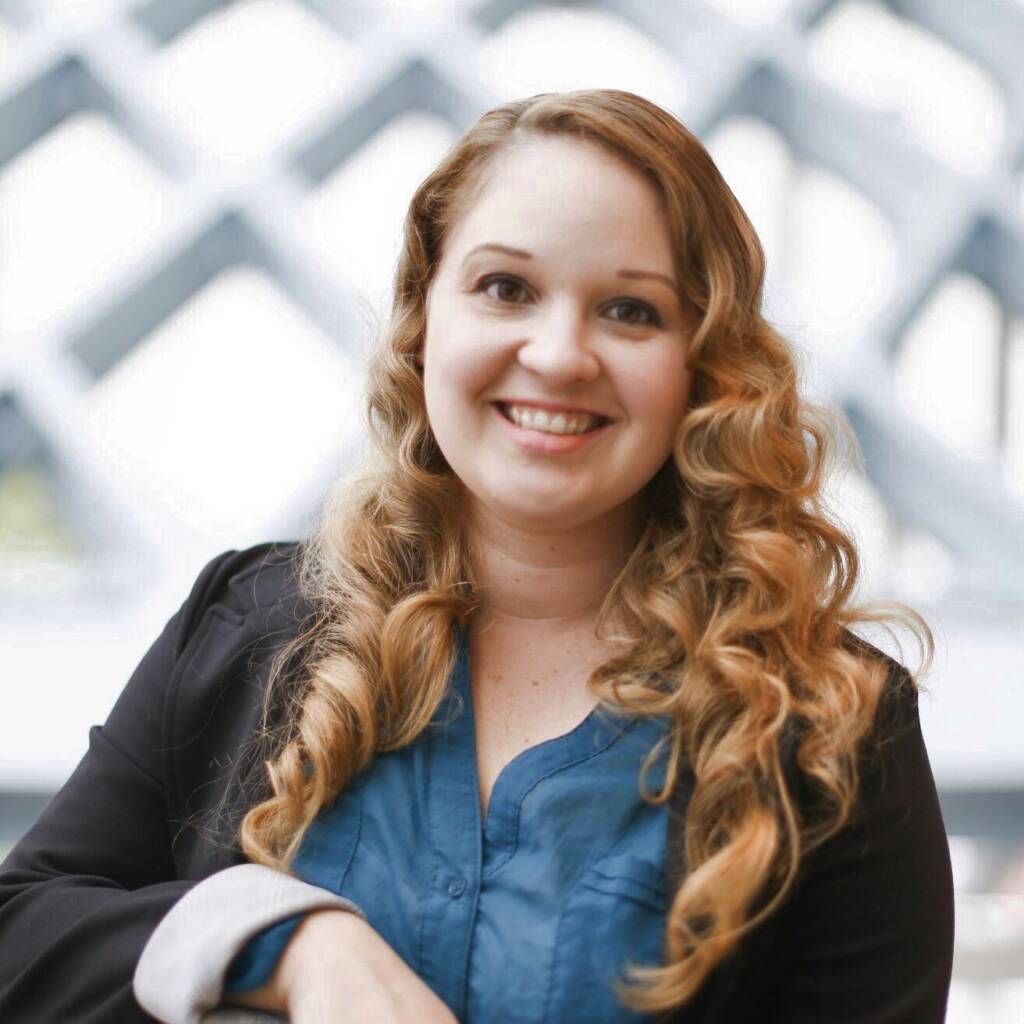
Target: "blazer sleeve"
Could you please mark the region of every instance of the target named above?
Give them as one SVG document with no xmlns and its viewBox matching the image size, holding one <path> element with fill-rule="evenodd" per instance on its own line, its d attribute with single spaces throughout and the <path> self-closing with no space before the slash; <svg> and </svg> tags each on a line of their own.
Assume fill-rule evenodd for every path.
<svg viewBox="0 0 1024 1024">
<path fill-rule="evenodd" d="M 949 848 L 936 789 L 920 725 L 917 690 L 907 685 L 897 685 L 887 697 L 863 764 L 859 812 L 851 823 L 811 855 L 801 886 L 779 923 L 768 1001 L 759 1019 L 801 1024 L 943 1024 L 952 972 L 954 933 L 954 891 Z M 908 682 L 906 670 L 899 666 L 897 684 Z"/>
<path fill-rule="evenodd" d="M 232 991 L 258 987 L 270 977 L 278 958 L 304 914 L 321 907 L 352 912 L 365 919 L 365 914 L 354 903 L 324 888 L 256 863 L 243 863 L 214 872 L 178 900 L 163 917 L 146 944 L 135 971 L 133 986 L 138 1003 L 159 1020 L 171 1024 L 198 1024 L 222 999 L 225 976 L 236 954 L 245 946 L 252 963 L 246 958 L 246 985 L 237 985 Z"/>
<path fill-rule="evenodd" d="M 0 866 L 0 1019 L 9 1024 L 50 1024 L 69 1020 L 81 1024 L 136 1024 L 153 1020 L 136 1002 L 131 986 L 140 953 L 164 914 L 196 884 L 176 877 L 171 851 L 164 744 L 164 711 L 177 666 L 186 655 L 207 596 L 234 550 L 216 556 L 201 570 L 185 602 L 169 620 L 134 671 L 104 723 L 90 728 L 87 750 L 76 769 Z"/>
</svg>

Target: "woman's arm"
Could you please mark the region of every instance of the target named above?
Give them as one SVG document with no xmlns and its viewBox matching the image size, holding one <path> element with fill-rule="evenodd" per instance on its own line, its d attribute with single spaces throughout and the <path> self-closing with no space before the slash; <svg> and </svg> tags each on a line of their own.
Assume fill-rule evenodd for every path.
<svg viewBox="0 0 1024 1024">
<path fill-rule="evenodd" d="M 916 691 L 906 684 L 907 670 L 893 660 L 885 694 L 861 759 L 861 789 L 856 817 L 802 863 L 796 886 L 783 906 L 747 938 L 733 954 L 717 965 L 691 1004 L 662 1018 L 677 1024 L 943 1024 L 952 971 L 954 924 L 953 883 L 949 849 L 932 772 L 921 732 Z"/>
<path fill-rule="evenodd" d="M 829 1020 L 830 1024 L 943 1024 L 951 979 L 954 935 L 954 890 L 949 849 L 934 780 L 920 726 L 917 692 L 908 686 L 890 689 L 862 764 L 861 816 L 811 856 L 802 885 L 780 919 L 770 1019 L 800 1024 Z M 895 679 L 906 676 L 902 666 Z"/>
<path fill-rule="evenodd" d="M 141 951 L 166 912 L 196 884 L 177 878 L 171 854 L 164 759 L 163 712 L 175 667 L 187 646 L 207 597 L 233 552 L 224 552 L 204 566 L 184 604 L 169 621 L 136 668 L 104 724 L 90 729 L 88 750 L 70 777 L 0 867 L 0 1019 L 11 1024 L 52 1024 L 57 1021 L 74 1021 L 78 1024 L 136 1024 L 153 1020 L 135 1001 L 131 981 Z"/>
<path fill-rule="evenodd" d="M 347 911 L 364 920 L 366 916 L 354 903 L 327 890 L 262 865 L 247 863 L 220 870 L 197 885 L 178 901 L 161 920 L 141 953 L 134 977 L 134 992 L 140 1004 L 158 1019 L 173 1024 L 192 1024 L 223 999 L 223 979 L 234 956 L 253 938 L 264 929 L 290 916 L 325 909 Z M 258 980 L 263 987 L 255 1000 L 228 996 L 228 1001 L 270 1010 L 285 1009 L 278 1002 L 275 989 L 264 984 L 272 976 L 280 948 L 273 949 L 275 963 L 267 963 Z"/>
<path fill-rule="evenodd" d="M 382 1024 L 457 1024 L 449 1008 L 361 915 L 329 909 L 308 913 L 295 931 L 268 982 L 258 990 L 233 997 L 233 1002 L 259 1011 L 286 1011 L 292 1024 L 333 1024 L 341 1019 L 357 1022 L 372 1021 Z"/>
</svg>

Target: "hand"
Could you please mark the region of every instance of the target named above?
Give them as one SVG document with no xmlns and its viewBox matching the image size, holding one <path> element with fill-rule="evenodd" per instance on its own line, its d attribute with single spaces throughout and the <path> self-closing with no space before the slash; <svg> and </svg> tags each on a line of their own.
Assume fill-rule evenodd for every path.
<svg viewBox="0 0 1024 1024">
<path fill-rule="evenodd" d="M 226 997 L 232 1001 L 254 1008 L 286 1011 L 290 1024 L 409 1024 L 457 1024 L 454 1014 L 365 920 L 346 910 L 324 909 L 309 913 L 293 934 L 270 981 L 260 990 Z"/>
</svg>

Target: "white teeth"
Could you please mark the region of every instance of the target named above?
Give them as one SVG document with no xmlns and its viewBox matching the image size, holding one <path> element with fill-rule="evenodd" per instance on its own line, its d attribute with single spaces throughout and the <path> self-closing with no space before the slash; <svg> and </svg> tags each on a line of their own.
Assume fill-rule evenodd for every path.
<svg viewBox="0 0 1024 1024">
<path fill-rule="evenodd" d="M 506 407 L 511 418 L 520 426 L 531 429 L 560 434 L 580 434 L 591 428 L 597 421 L 596 417 L 583 414 L 568 416 L 560 412 L 551 416 L 544 410 L 532 409 L 512 405 Z"/>
</svg>

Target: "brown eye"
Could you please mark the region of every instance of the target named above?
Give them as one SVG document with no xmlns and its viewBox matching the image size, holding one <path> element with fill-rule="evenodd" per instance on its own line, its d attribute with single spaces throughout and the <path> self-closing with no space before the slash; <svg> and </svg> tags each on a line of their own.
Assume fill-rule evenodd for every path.
<svg viewBox="0 0 1024 1024">
<path fill-rule="evenodd" d="M 624 319 L 612 317 L 618 322 L 626 326 L 641 326 L 662 327 L 662 319 L 656 310 L 647 303 L 632 299 L 615 301 L 610 308 L 615 309 L 622 307 L 638 312 L 647 319 Z M 502 274 L 493 274 L 482 278 L 477 287 L 477 291 L 482 291 L 499 302 L 509 302 L 516 304 L 515 299 L 506 292 L 495 294 L 488 293 L 493 285 L 512 289 L 514 294 L 525 290 L 524 284 L 517 278 Z"/>
<path fill-rule="evenodd" d="M 492 285 L 506 286 L 510 287 L 515 291 L 522 290 L 523 286 L 521 282 L 514 278 L 506 275 L 489 275 L 481 280 L 478 289 L 487 293 Z M 490 297 L 499 299 L 497 301 L 504 301 L 508 298 L 507 291 L 504 298 L 500 295 L 491 295 Z"/>
<path fill-rule="evenodd" d="M 656 310 L 645 303 L 641 303 L 631 300 L 617 301 L 611 308 L 622 308 L 631 309 L 647 316 L 648 320 L 619 320 L 619 322 L 631 326 L 661 326 L 661 319 Z"/>
</svg>

